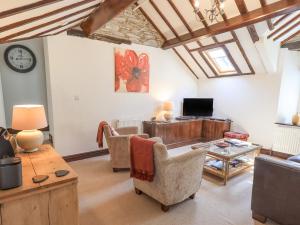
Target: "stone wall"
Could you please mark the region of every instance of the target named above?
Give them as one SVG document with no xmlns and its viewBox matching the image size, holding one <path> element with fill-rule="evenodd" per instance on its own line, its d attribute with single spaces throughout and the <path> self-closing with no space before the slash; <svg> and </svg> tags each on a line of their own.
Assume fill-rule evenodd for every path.
<svg viewBox="0 0 300 225">
<path fill-rule="evenodd" d="M 156 47 L 161 47 L 163 43 L 163 39 L 162 38 L 152 25 L 145 17 L 139 9 L 134 11 L 135 6 L 133 5 L 125 10 L 119 15 L 110 21 L 102 27 L 95 32 L 95 34 L 100 36 L 102 35 L 109 36 L 117 38 L 129 40 L 134 43 L 138 44 L 151 46 Z"/>
</svg>

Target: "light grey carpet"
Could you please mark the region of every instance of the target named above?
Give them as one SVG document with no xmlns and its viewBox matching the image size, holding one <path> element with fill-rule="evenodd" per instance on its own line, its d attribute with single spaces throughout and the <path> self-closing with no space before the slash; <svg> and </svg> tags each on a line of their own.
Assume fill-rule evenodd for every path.
<svg viewBox="0 0 300 225">
<path fill-rule="evenodd" d="M 113 173 L 109 161 L 109 156 L 104 156 L 70 163 L 79 176 L 79 193 L 80 219 L 81 225 L 255 225 L 261 224 L 252 220 L 250 206 L 251 198 L 252 180 L 253 176 L 251 171 L 246 172 L 239 176 L 230 179 L 227 186 L 223 186 L 220 180 L 214 177 L 208 176 L 204 177 L 201 187 L 194 200 L 188 200 L 180 204 L 171 207 L 169 212 L 165 213 L 160 210 L 160 204 L 145 195 L 136 195 L 133 186 L 132 181 L 129 177 L 129 172 L 125 172 Z M 275 224 L 268 220 L 267 224 Z"/>
</svg>

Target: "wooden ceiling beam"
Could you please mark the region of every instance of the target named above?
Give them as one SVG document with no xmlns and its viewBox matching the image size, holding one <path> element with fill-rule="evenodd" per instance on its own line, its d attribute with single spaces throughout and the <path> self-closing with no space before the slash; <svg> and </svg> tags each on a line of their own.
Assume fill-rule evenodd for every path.
<svg viewBox="0 0 300 225">
<path fill-rule="evenodd" d="M 246 4 L 244 0 L 235 0 L 235 2 L 237 6 L 240 13 L 240 14 L 244 14 L 248 13 L 248 10 Z"/>
<path fill-rule="evenodd" d="M 274 28 L 274 26 L 271 19 L 269 19 L 268 18 L 267 23 L 269 30 L 273 30 Z M 266 0 L 260 0 L 261 7 L 262 6 L 266 6 L 267 4 Z"/>
<path fill-rule="evenodd" d="M 253 42 L 254 43 L 258 41 L 259 41 L 259 37 L 254 24 L 250 25 L 249 26 L 248 24 L 247 29 Z"/>
<path fill-rule="evenodd" d="M 203 15 L 199 10 L 197 13 L 197 14 L 199 18 L 204 26 L 205 27 L 207 28 L 208 26 L 208 24 L 205 19 Z M 194 0 L 189 0 L 190 3 L 194 10 L 195 10 L 194 5 Z"/>
<path fill-rule="evenodd" d="M 281 42 L 281 46 L 287 43 L 297 36 L 299 36 L 300 34 L 300 30 L 295 33 L 291 35 L 285 39 Z"/>
<path fill-rule="evenodd" d="M 4 11 L 0 12 L 0 19 L 11 16 L 21 13 L 38 8 L 51 4 L 53 4 L 57 2 L 64 1 L 62 0 L 42 0 L 30 4 L 24 5 L 19 7 Z"/>
<path fill-rule="evenodd" d="M 291 15 L 290 14 L 289 12 L 288 14 L 286 14 L 282 16 L 273 23 L 274 26 L 278 26 L 277 25 Z"/>
<path fill-rule="evenodd" d="M 256 74 L 255 73 L 255 71 L 248 57 L 241 44 L 240 41 L 237 36 L 235 32 L 236 31 L 231 31 L 231 36 L 232 34 L 233 38 L 235 41 L 238 47 L 246 62 L 251 72 L 249 74 Z M 248 75 L 248 74 L 244 74 L 244 75 Z"/>
<path fill-rule="evenodd" d="M 44 19 L 47 17 L 60 13 L 76 8 L 88 3 L 96 1 L 97 0 L 86 0 L 84 1 L 76 2 L 76 3 L 62 7 L 58 9 L 33 17 L 23 20 L 17 22 L 4 26 L 0 27 L 0 32 L 4 32 L 8 30 L 16 28 L 33 22 L 39 20 Z"/>
<path fill-rule="evenodd" d="M 290 50 L 298 50 L 300 47 L 300 41 L 297 41 L 293 42 L 287 43 L 281 46 L 283 48 L 288 48 Z"/>
<path fill-rule="evenodd" d="M 165 42 L 167 39 L 165 35 L 164 35 L 154 22 L 147 14 L 142 8 L 141 6 L 139 9 L 140 11 L 148 21 L 160 35 L 163 39 Z M 135 2 L 136 6 L 138 6 L 137 2 L 136 4 Z"/>
<path fill-rule="evenodd" d="M 68 22 L 69 23 L 67 23 L 63 25 L 57 26 L 50 29 L 48 29 L 37 34 L 34 36 L 38 37 L 48 33 L 56 30 L 67 26 L 81 20 L 85 19 L 88 16 L 86 15 L 81 17 L 80 17 Z M 73 25 L 72 27 L 68 27 L 67 29 L 72 29 Z M 78 24 L 77 22 L 76 26 Z"/>
<path fill-rule="evenodd" d="M 270 34 L 267 36 L 268 39 L 272 37 L 276 34 L 283 30 L 292 23 L 299 19 L 300 17 L 300 12 L 299 14 L 295 16 L 283 24 Z"/>
<path fill-rule="evenodd" d="M 300 0 L 282 0 L 277 2 L 270 4 L 255 10 L 251 11 L 246 14 L 227 19 L 227 21 L 217 23 L 210 26 L 209 25 L 209 29 L 203 28 L 197 30 L 190 34 L 190 33 L 182 35 L 178 38 L 177 37 L 169 40 L 164 43 L 163 49 L 168 49 L 174 47 L 191 42 L 195 41 L 200 37 L 208 37 L 230 31 L 246 26 L 267 20 L 277 16 L 293 12 L 300 9 Z"/>
<path fill-rule="evenodd" d="M 99 6 L 99 3 L 93 5 L 75 12 L 66 15 L 50 21 L 45 23 L 34 26 L 24 30 L 20 31 L 17 32 L 4 37 L 0 38 L 0 43 L 3 43 L 9 40 L 14 38 L 39 29 L 50 25 L 64 20 L 71 17 L 75 16 L 79 14 L 93 9 Z"/>
<path fill-rule="evenodd" d="M 136 2 L 138 1 L 136 0 L 121 0 L 123 1 L 117 0 L 106 0 L 106 1 L 102 3 L 100 7 L 93 13 L 91 14 L 89 18 L 80 25 L 82 29 L 86 36 L 89 36 L 105 24 L 127 8 L 127 7 Z"/>
<path fill-rule="evenodd" d="M 179 10 L 173 2 L 172 0 L 168 0 L 168 1 L 172 8 L 175 12 L 176 14 L 180 19 L 184 25 L 190 33 L 194 31 L 192 29 L 183 16 L 180 12 Z"/>
<path fill-rule="evenodd" d="M 288 33 L 296 28 L 300 27 L 300 21 L 296 23 L 292 26 L 282 32 L 275 37 L 274 36 L 273 41 L 275 41 L 279 39 Z"/>
<path fill-rule="evenodd" d="M 192 69 L 187 63 L 184 59 L 174 47 L 173 50 L 175 53 L 179 58 L 187 67 L 197 79 L 199 79 L 197 75 L 196 74 Z"/>
<path fill-rule="evenodd" d="M 165 35 L 164 35 L 154 22 L 147 14 L 142 8 L 141 6 L 139 9 L 141 12 L 145 17 L 152 25 L 155 29 L 162 37 L 164 40 L 165 42 L 167 39 Z M 200 78 L 196 75 L 196 74 L 188 64 L 185 60 L 174 47 L 173 50 L 175 53 L 179 58 L 188 68 L 194 76 L 198 79 Z M 135 3 L 136 5 L 138 4 L 136 3 Z"/>
<path fill-rule="evenodd" d="M 231 39 L 229 40 L 228 40 L 221 42 L 216 43 L 208 45 L 202 46 L 198 48 L 189 49 L 189 51 L 193 52 L 194 51 L 204 51 L 215 48 L 221 47 L 227 44 L 235 42 L 235 39 Z"/>
<path fill-rule="evenodd" d="M 253 23 L 252 25 L 247 26 L 247 29 L 253 42 L 254 43 L 258 41 L 259 41 L 259 37 L 255 27 Z M 243 15 L 249 12 L 248 11 L 246 4 L 244 0 L 235 0 L 235 2 L 241 15 Z"/>
<path fill-rule="evenodd" d="M 50 32 L 58 29 L 69 25 L 76 22 L 76 21 L 84 19 L 84 17 L 80 17 L 82 18 L 76 18 L 78 19 L 69 22 L 69 23 L 62 26 L 58 26 L 47 30 L 28 37 L 13 39 L 7 41 L 6 43 L 14 42 L 18 41 L 34 39 L 34 38 L 38 38 L 50 36 L 53 36 L 63 31 L 60 31 L 56 33 L 52 34 L 47 34 Z M 63 30 L 64 31 L 71 29 L 79 25 L 78 23 L 74 25 Z M 87 17 L 86 15 L 85 17 Z"/>
<path fill-rule="evenodd" d="M 166 17 L 161 11 L 158 7 L 156 3 L 154 1 L 150 0 L 149 1 L 149 2 L 156 12 L 157 12 L 164 22 L 169 28 L 176 37 L 178 38 L 179 36 L 178 32 L 176 30 L 169 21 Z M 201 66 L 194 56 L 188 51 L 187 51 L 198 66 L 201 68 Z M 197 77 L 195 78 L 199 79 L 199 78 L 194 72 L 193 74 Z M 185 45 L 182 46 L 186 49 L 187 49 L 187 46 Z M 189 64 L 185 61 L 184 62 L 185 64 Z M 174 51 L 178 53 L 175 48 Z M 183 60 L 182 56 L 181 58 L 180 56 L 181 60 Z"/>
</svg>

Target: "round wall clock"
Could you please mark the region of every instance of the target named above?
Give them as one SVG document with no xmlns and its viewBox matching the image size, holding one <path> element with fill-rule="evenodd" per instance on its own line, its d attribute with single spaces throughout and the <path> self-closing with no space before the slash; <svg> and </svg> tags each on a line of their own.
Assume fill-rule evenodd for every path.
<svg viewBox="0 0 300 225">
<path fill-rule="evenodd" d="M 5 61 L 8 66 L 8 67 L 17 72 L 22 73 L 26 73 L 32 71 L 36 65 L 36 58 L 34 54 L 30 49 L 25 46 L 21 45 L 11 45 L 5 50 L 4 57 Z"/>
</svg>

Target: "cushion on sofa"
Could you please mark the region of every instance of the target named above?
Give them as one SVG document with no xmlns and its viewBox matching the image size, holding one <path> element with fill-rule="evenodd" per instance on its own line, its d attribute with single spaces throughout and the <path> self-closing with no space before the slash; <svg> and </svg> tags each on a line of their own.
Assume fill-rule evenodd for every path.
<svg viewBox="0 0 300 225">
<path fill-rule="evenodd" d="M 288 160 L 293 161 L 299 163 L 300 163 L 300 154 L 298 155 L 296 155 L 288 158 Z"/>
</svg>

